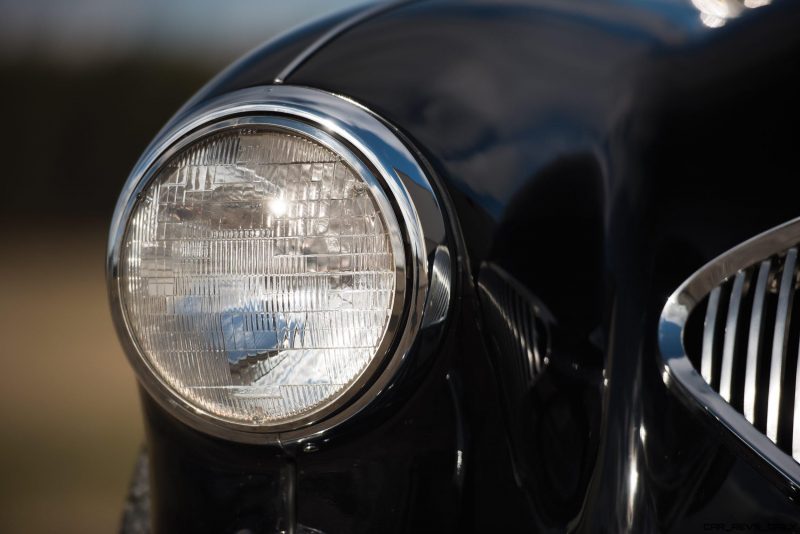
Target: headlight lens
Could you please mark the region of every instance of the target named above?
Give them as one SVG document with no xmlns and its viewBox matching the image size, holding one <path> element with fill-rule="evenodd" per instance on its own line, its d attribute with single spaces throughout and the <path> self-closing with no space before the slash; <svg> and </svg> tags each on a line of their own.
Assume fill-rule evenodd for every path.
<svg viewBox="0 0 800 534">
<path fill-rule="evenodd" d="M 128 220 L 120 248 L 119 295 L 128 328 L 139 351 L 155 375 L 186 402 L 223 421 L 255 426 L 288 423 L 331 403 L 355 383 L 391 339 L 390 322 L 402 305 L 402 272 L 405 262 L 400 229 L 390 204 L 366 174 L 323 144 L 294 132 L 273 127 L 237 126 L 200 138 L 171 157 L 139 195 Z"/>
</svg>

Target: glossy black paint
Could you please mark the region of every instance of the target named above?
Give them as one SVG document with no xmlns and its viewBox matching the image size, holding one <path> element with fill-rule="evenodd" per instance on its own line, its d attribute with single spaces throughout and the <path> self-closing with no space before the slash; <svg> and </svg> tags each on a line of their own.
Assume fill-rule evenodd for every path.
<svg viewBox="0 0 800 534">
<path fill-rule="evenodd" d="M 445 201 L 451 200 L 452 248 L 458 251 L 456 301 L 442 340 L 420 340 L 421 351 L 402 388 L 354 425 L 307 450 L 233 445 L 185 429 L 145 399 L 157 532 L 173 532 L 189 524 L 192 532 L 271 532 L 297 524 L 327 532 L 392 532 L 663 531 L 681 533 L 719 530 L 800 529 L 800 507 L 759 465 L 742 458 L 734 441 L 688 409 L 661 381 L 656 341 L 657 320 L 667 296 L 698 267 L 746 238 L 800 215 L 796 132 L 800 121 L 800 4 L 787 0 L 747 13 L 719 28 L 706 28 L 689 2 L 565 1 L 494 2 L 432 1 L 397 5 L 332 39 L 285 79 L 287 84 L 307 85 L 346 95 L 372 109 L 404 133 L 430 165 Z M 516 363 L 492 342 L 475 289 L 482 264 L 498 264 L 552 312 L 552 362 L 525 395 L 530 427 L 501 394 Z M 278 71 L 279 50 L 267 47 L 212 84 L 202 97 L 245 86 L 271 83 Z M 295 45 L 281 45 L 287 56 L 309 40 L 301 36 Z M 553 486 L 554 477 L 573 481 L 564 492 Z"/>
<path fill-rule="evenodd" d="M 155 532 L 278 532 L 289 529 L 293 523 L 295 470 L 292 460 L 278 448 L 251 446 L 221 441 L 192 430 L 166 414 L 144 390 L 140 390 L 145 418 L 150 468 L 151 521 Z"/>
<path fill-rule="evenodd" d="M 246 54 L 216 76 L 195 94 L 180 110 L 179 114 L 192 108 L 196 105 L 234 90 L 272 83 L 281 73 L 285 67 L 306 50 L 322 43 L 326 35 L 350 20 L 360 16 L 366 10 L 366 6 L 357 6 L 305 24 L 284 33 L 258 47 Z"/>
</svg>

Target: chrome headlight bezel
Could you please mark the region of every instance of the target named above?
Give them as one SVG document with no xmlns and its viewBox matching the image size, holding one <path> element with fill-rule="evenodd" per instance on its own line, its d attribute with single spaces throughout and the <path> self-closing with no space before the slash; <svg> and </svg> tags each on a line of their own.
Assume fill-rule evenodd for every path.
<svg viewBox="0 0 800 534">
<path fill-rule="evenodd" d="M 444 218 L 429 180 L 412 152 L 387 125 L 366 109 L 347 99 L 315 89 L 287 86 L 265 86 L 236 91 L 180 114 L 167 125 L 143 154 L 126 183 L 115 210 L 108 244 L 107 277 L 113 318 L 127 355 L 144 389 L 175 417 L 194 428 L 221 438 L 250 443 L 286 442 L 305 438 L 336 426 L 360 411 L 390 385 L 398 370 L 406 359 L 422 326 L 434 253 L 445 241 Z M 396 217 L 400 232 L 391 236 L 393 249 L 405 252 L 405 257 L 396 259 L 396 292 L 387 333 L 371 363 L 356 381 L 318 409 L 283 423 L 255 426 L 224 420 L 186 401 L 157 375 L 138 346 L 126 317 L 119 286 L 121 249 L 128 221 L 143 191 L 169 159 L 197 140 L 216 132 L 244 126 L 279 129 L 309 138 L 338 154 L 365 179 L 375 198 Z"/>
</svg>

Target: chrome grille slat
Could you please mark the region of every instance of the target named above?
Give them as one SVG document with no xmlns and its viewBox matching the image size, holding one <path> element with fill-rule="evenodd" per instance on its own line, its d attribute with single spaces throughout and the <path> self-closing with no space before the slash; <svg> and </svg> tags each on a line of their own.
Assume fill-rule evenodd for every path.
<svg viewBox="0 0 800 534">
<path fill-rule="evenodd" d="M 731 399 L 731 386 L 733 375 L 734 352 L 736 348 L 737 328 L 740 313 L 739 315 L 747 275 L 747 271 L 739 271 L 736 275 L 730 297 L 727 318 L 726 322 L 722 357 L 719 394 L 729 403 Z"/>
<path fill-rule="evenodd" d="M 749 329 L 745 375 L 743 409 L 745 417 L 751 424 L 755 424 L 755 415 L 758 360 L 765 320 L 765 304 L 769 277 L 773 262 L 769 259 L 760 264 L 756 281 Z"/>
<path fill-rule="evenodd" d="M 794 295 L 795 279 L 795 271 L 797 256 L 797 248 L 791 248 L 787 252 L 783 267 L 781 278 L 770 365 L 769 384 L 767 398 L 767 420 L 766 431 L 767 435 L 773 442 L 777 443 L 781 396 L 781 384 L 784 378 L 785 360 L 787 349 L 791 307 Z"/>
<path fill-rule="evenodd" d="M 711 384 L 713 375 L 714 345 L 714 339 L 721 293 L 721 287 L 717 285 L 711 293 L 709 299 L 705 317 L 703 339 L 701 367 L 701 375 L 707 383 Z"/>
<path fill-rule="evenodd" d="M 800 406 L 800 372 L 796 373 L 795 395 L 794 406 L 793 423 L 792 446 L 792 456 L 795 460 L 800 462 L 800 409 L 797 408 Z M 800 370 L 800 350 L 798 353 L 798 365 L 797 369 Z"/>
</svg>

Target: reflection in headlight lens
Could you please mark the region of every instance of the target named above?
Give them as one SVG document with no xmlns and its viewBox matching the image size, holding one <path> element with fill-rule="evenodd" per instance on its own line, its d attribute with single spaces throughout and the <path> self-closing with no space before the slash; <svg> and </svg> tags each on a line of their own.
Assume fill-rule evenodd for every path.
<svg viewBox="0 0 800 534">
<path fill-rule="evenodd" d="M 268 425 L 289 421 L 329 403 L 354 383 L 374 358 L 386 334 L 395 298 L 397 252 L 389 236 L 394 219 L 383 214 L 367 183 L 341 157 L 315 141 L 289 132 L 238 128 L 202 138 L 172 158 L 142 192 L 129 219 L 122 244 L 119 289 L 126 319 L 139 350 L 157 376 L 184 400 L 222 420 L 250 425 Z"/>
</svg>

